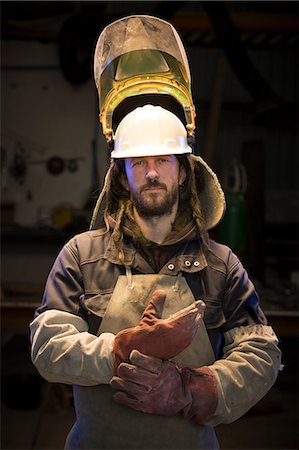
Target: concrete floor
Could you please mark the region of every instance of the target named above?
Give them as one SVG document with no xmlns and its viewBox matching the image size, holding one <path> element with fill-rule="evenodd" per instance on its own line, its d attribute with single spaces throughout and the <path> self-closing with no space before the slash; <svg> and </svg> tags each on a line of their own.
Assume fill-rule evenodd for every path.
<svg viewBox="0 0 299 450">
<path fill-rule="evenodd" d="M 9 407 L 3 402 L 1 415 L 2 429 L 1 449 L 16 449 L 20 450 L 29 449 L 63 449 L 65 438 L 75 418 L 72 402 L 72 395 L 69 388 L 61 385 L 52 385 L 45 383 L 42 388 L 42 401 L 37 409 L 17 409 Z M 217 432 L 222 449 L 279 449 L 283 450 L 292 449 L 298 449 L 298 411 L 295 392 L 288 390 L 279 390 L 275 387 L 256 408 L 249 414 L 229 425 L 222 425 L 217 427 Z"/>
<path fill-rule="evenodd" d="M 41 379 L 28 363 L 28 347 L 27 340 L 23 338 L 14 338 L 2 353 L 1 430 L 1 449 L 5 450 L 12 449 L 20 450 L 35 449 L 41 450 L 46 449 L 50 450 L 63 449 L 66 437 L 75 419 L 71 386 L 47 383 Z M 280 374 L 275 385 L 261 402 L 243 417 L 232 424 L 219 426 L 216 428 L 222 450 L 240 450 L 251 449 L 268 450 L 272 449 L 289 450 L 298 450 L 299 438 L 298 379 L 298 340 L 289 339 L 282 342 L 285 368 Z"/>
</svg>

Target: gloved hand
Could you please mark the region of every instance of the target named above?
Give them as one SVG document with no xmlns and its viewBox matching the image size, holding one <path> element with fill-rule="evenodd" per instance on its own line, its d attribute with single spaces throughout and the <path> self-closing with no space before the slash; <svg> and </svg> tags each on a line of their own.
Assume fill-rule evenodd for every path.
<svg viewBox="0 0 299 450">
<path fill-rule="evenodd" d="M 185 418 L 192 419 L 201 424 L 210 419 L 215 411 L 217 404 L 217 387 L 215 378 L 212 371 L 207 367 L 203 367 L 194 369 L 184 368 L 181 369 L 171 362 L 147 356 L 142 354 L 134 349 L 130 356 L 132 364 L 124 363 L 120 364 L 117 372 L 117 376 L 113 377 L 110 384 L 113 389 L 118 391 L 113 397 L 115 401 L 129 407 L 142 412 L 169 416 L 182 412 Z"/>
<path fill-rule="evenodd" d="M 156 290 L 153 294 L 145 310 L 138 326 L 120 331 L 116 336 L 114 342 L 114 366 L 115 372 L 120 362 L 129 362 L 129 356 L 132 350 L 136 349 L 145 354 L 167 360 L 177 355 L 190 345 L 199 327 L 202 316 L 206 305 L 200 300 L 174 314 L 165 320 L 161 318 L 166 297 L 164 290 Z"/>
</svg>

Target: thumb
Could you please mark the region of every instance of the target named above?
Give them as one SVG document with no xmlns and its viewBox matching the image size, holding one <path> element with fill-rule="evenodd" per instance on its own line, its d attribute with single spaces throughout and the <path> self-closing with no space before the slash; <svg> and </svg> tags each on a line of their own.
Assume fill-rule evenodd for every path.
<svg viewBox="0 0 299 450">
<path fill-rule="evenodd" d="M 142 318 L 140 322 L 140 326 L 147 325 L 152 325 L 159 319 L 161 319 L 166 298 L 166 294 L 164 290 L 159 289 L 159 290 L 154 291 L 150 300 L 145 310 L 144 311 Z"/>
<path fill-rule="evenodd" d="M 158 373 L 161 371 L 161 367 L 163 362 L 160 358 L 152 357 L 144 354 L 135 349 L 133 349 L 129 357 L 131 363 L 136 366 L 142 369 L 145 369 L 153 373 Z"/>
</svg>

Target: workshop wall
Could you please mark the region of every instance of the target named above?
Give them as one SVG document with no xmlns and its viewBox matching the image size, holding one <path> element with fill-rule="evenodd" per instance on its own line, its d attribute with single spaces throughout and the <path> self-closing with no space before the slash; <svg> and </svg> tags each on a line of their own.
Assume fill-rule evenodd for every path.
<svg viewBox="0 0 299 450">
<path fill-rule="evenodd" d="M 57 227 L 66 219 L 71 210 L 81 209 L 91 196 L 91 191 L 94 187 L 93 178 L 92 155 L 95 144 L 103 172 L 105 168 L 106 154 L 106 147 L 101 139 L 98 119 L 96 91 L 92 82 L 74 86 L 65 80 L 60 68 L 57 43 L 46 44 L 37 42 L 5 41 L 2 45 L 2 62 L 4 70 L 2 72 L 2 122 L 1 143 L 2 175 L 1 186 L 2 202 L 8 206 L 4 213 L 14 215 L 6 221 L 22 226 L 31 227 L 51 225 L 53 211 L 58 208 L 56 217 Z"/>
<path fill-rule="evenodd" d="M 223 49 L 216 45 L 208 46 L 202 41 L 197 45 L 189 33 L 182 37 L 186 46 L 192 75 L 192 88 L 197 114 L 197 120 L 195 152 L 203 156 L 219 176 L 227 195 L 232 172 L 235 178 L 240 166 L 244 166 L 247 174 L 246 189 L 246 206 L 243 196 L 239 197 L 238 214 L 243 210 L 242 217 L 231 217 L 228 225 L 224 221 L 216 232 L 216 238 L 232 247 L 258 279 L 264 278 L 264 246 L 267 246 L 267 260 L 274 260 L 277 268 L 282 266 L 289 272 L 296 270 L 295 228 L 297 223 L 298 187 L 297 169 L 299 162 L 297 143 L 295 104 L 298 96 L 296 63 L 294 45 L 288 45 L 288 37 L 279 45 L 248 45 L 247 53 L 259 75 L 264 78 L 266 87 L 273 91 L 273 102 L 264 104 L 244 87 L 244 80 L 237 76 L 235 64 L 229 63 Z M 92 76 L 92 60 L 83 53 L 84 77 L 79 80 L 70 74 L 81 68 L 80 64 L 66 67 L 60 53 L 59 41 L 17 40 L 8 39 L 2 42 L 1 165 L 1 224 L 7 238 L 7 230 L 12 230 L 11 242 L 15 240 L 15 231 L 27 229 L 34 233 L 39 229 L 66 231 L 65 239 L 88 228 L 92 209 L 108 166 L 108 152 L 98 119 L 98 99 Z M 12 251 L 12 242 L 6 253 L 6 260 L 2 275 L 4 280 L 37 283 L 44 279 L 63 240 L 55 241 L 51 259 L 48 251 L 43 266 L 35 251 L 28 255 L 28 248 L 22 244 Z M 278 232 L 286 237 L 280 250 L 275 225 L 286 224 L 286 228 Z M 240 244 L 228 237 L 236 221 Z M 21 268 L 29 257 L 31 268 L 28 273 Z M 228 205 L 226 216 L 227 221 L 233 206 Z M 234 186 L 235 193 L 242 190 L 244 186 Z M 256 261 L 261 261 L 261 270 L 257 270 Z M 250 258 L 248 248 L 255 250 Z M 261 114 L 263 107 L 267 114 Z M 88 47 L 95 45 L 93 40 Z"/>
<path fill-rule="evenodd" d="M 1 172 L 2 216 L 4 221 L 27 227 L 37 227 L 46 225 L 63 226 L 71 215 L 82 211 L 94 192 L 97 185 L 102 183 L 107 164 L 107 151 L 98 120 L 98 104 L 96 90 L 92 79 L 77 85 L 71 84 L 63 75 L 60 65 L 58 44 L 54 42 L 23 41 L 7 40 L 2 43 L 2 93 Z M 207 145 L 207 131 L 215 86 L 220 79 L 222 86 L 217 99 L 220 105 L 219 123 L 214 127 L 211 165 L 223 180 L 227 166 L 239 160 L 244 142 L 255 140 L 262 143 L 266 161 L 265 188 L 267 221 L 294 221 L 293 207 L 296 200 L 298 153 L 296 149 L 296 133 L 292 130 L 259 126 L 253 123 L 252 98 L 236 76 L 219 48 L 193 47 L 188 48 L 193 84 L 193 91 L 197 109 L 197 151 L 204 156 Z M 297 93 L 296 70 L 293 50 L 249 50 L 250 57 L 257 68 L 278 95 L 288 102 L 294 101 Z M 283 209 L 275 208 L 275 203 L 283 204 Z"/>
<path fill-rule="evenodd" d="M 241 162 L 244 143 L 253 142 L 261 144 L 265 161 L 264 185 L 265 191 L 265 218 L 267 223 L 275 223 L 296 222 L 297 218 L 294 214 L 298 200 L 298 186 L 297 168 L 299 164 L 299 153 L 297 149 L 296 114 L 294 106 L 293 113 L 282 110 L 275 116 L 265 124 L 260 118 L 252 97 L 237 77 L 232 68 L 226 59 L 222 50 L 218 48 L 206 48 L 190 47 L 188 51 L 192 75 L 194 96 L 197 100 L 197 148 L 200 154 L 205 155 L 208 140 L 206 136 L 212 107 L 214 101 L 219 103 L 219 118 L 216 126 L 212 129 L 213 135 L 212 157 L 209 162 L 224 183 L 225 172 L 229 164 Z M 256 69 L 276 95 L 289 105 L 294 105 L 298 99 L 298 72 L 293 49 L 280 48 L 276 49 L 248 49 L 248 55 Z M 271 105 L 264 105 L 265 109 L 270 109 Z"/>
</svg>

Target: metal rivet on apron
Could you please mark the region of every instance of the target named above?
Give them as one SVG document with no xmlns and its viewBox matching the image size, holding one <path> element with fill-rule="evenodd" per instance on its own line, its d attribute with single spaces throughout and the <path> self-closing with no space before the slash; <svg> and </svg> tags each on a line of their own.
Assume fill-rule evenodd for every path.
<svg viewBox="0 0 299 450">
<path fill-rule="evenodd" d="M 185 260 L 185 264 L 188 268 L 189 267 L 191 266 L 191 262 L 187 260 L 186 262 Z"/>
<path fill-rule="evenodd" d="M 169 264 L 168 267 L 169 270 L 174 270 L 175 267 L 174 264 Z"/>
<path fill-rule="evenodd" d="M 194 266 L 198 267 L 200 264 L 200 262 L 199 261 L 195 261 L 194 264 Z"/>
</svg>

